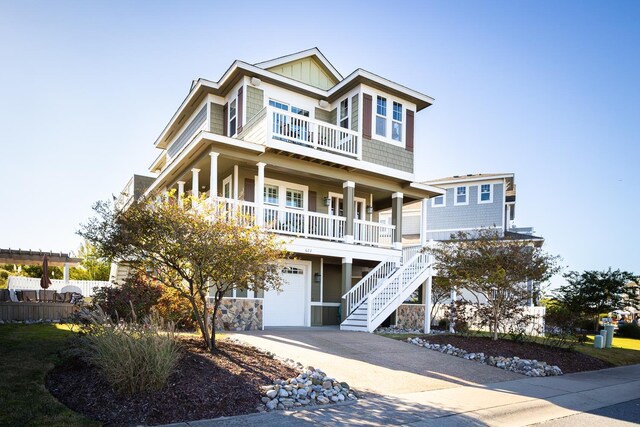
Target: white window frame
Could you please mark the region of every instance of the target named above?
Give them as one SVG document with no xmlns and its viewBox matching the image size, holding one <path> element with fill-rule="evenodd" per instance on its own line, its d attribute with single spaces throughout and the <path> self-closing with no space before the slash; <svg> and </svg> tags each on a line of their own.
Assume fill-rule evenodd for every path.
<svg viewBox="0 0 640 427">
<path fill-rule="evenodd" d="M 375 107 L 373 113 L 374 114 L 373 121 L 373 133 L 375 136 L 385 140 L 388 138 L 389 132 L 389 101 L 388 97 L 379 94 L 375 94 Z M 380 135 L 378 132 L 378 124 L 377 126 L 378 117 L 384 118 L 385 122 L 384 131 L 385 129 L 385 135 Z M 381 98 L 385 100 L 385 114 L 383 115 L 379 114 L 377 108 L 378 102 L 378 98 Z"/>
<path fill-rule="evenodd" d="M 437 196 L 432 198 L 431 205 L 433 208 L 437 208 L 446 207 L 446 193 L 445 195 Z M 442 197 L 443 203 L 441 204 L 436 204 L 435 201 L 438 197 Z"/>
<path fill-rule="evenodd" d="M 299 211 L 302 209 L 286 206 L 286 190 L 288 189 L 302 191 L 303 195 L 303 205 L 302 210 L 307 211 L 308 209 L 308 201 L 309 195 L 308 186 L 303 185 L 290 182 L 266 178 L 263 181 L 265 186 L 269 185 L 278 188 L 278 205 L 268 204 L 270 206 L 277 206 L 280 208 L 291 210 Z M 257 183 L 257 176 L 254 176 L 255 179 Z M 257 187 L 255 191 L 258 191 Z M 265 199 L 265 204 L 267 204 Z"/>
<path fill-rule="evenodd" d="M 263 195 L 264 204 L 270 205 L 273 206 L 279 206 L 281 198 L 280 195 L 280 190 L 279 186 L 265 183 L 264 187 L 263 188 L 263 193 L 266 191 L 268 187 L 269 188 L 275 188 L 276 192 L 276 203 L 270 202 L 268 201 L 267 197 L 264 196 L 264 193 Z"/>
<path fill-rule="evenodd" d="M 292 187 L 287 187 L 285 190 L 285 206 L 290 209 L 302 210 L 304 209 L 305 201 L 305 195 L 303 190 L 291 188 Z M 291 192 L 296 192 L 301 194 L 302 196 L 302 206 L 298 207 L 294 206 L 290 206 L 286 203 L 288 203 L 287 197 L 288 199 L 288 193 Z"/>
<path fill-rule="evenodd" d="M 363 92 L 372 96 L 372 139 L 381 141 L 404 148 L 406 145 L 406 114 L 408 107 L 408 103 L 402 99 L 396 98 L 387 94 L 375 92 Z M 393 118 L 393 103 L 401 104 L 402 110 L 401 131 L 401 140 L 397 141 L 392 138 Z M 386 99 L 387 103 L 386 112 L 386 116 L 377 115 L 377 97 L 379 96 Z M 376 118 L 379 117 L 385 117 L 386 136 L 382 136 L 376 133 Z"/>
<path fill-rule="evenodd" d="M 486 204 L 493 203 L 494 186 L 493 184 L 481 184 L 477 186 L 478 190 L 478 204 Z M 489 199 L 484 201 L 481 199 L 482 193 L 482 186 L 485 186 L 483 185 L 488 185 L 489 187 Z"/>
<path fill-rule="evenodd" d="M 394 100 L 393 102 L 392 100 L 391 119 L 390 134 L 390 138 L 397 143 L 401 143 L 404 139 L 404 113 L 405 109 L 404 104 Z M 394 123 L 398 123 L 400 126 L 400 138 L 401 139 L 397 140 L 393 138 L 393 133 Z M 394 119 L 394 113 L 395 113 L 394 109 L 396 104 L 400 106 L 400 117 L 399 121 Z"/>
<path fill-rule="evenodd" d="M 344 196 L 343 193 L 339 193 L 329 192 L 328 196 L 332 201 L 335 199 L 336 206 L 329 206 L 329 214 L 335 216 L 339 216 L 339 212 L 336 212 L 340 200 L 343 200 Z M 360 217 L 362 219 L 366 218 L 366 205 L 367 207 L 366 199 L 361 197 L 354 197 L 354 219 L 357 219 L 355 206 L 356 207 L 358 203 L 361 203 Z M 344 202 L 343 204 L 343 211 L 344 209 Z"/>
<path fill-rule="evenodd" d="M 229 137 L 233 137 L 237 134 L 238 112 L 238 105 L 237 98 L 233 98 L 233 99 L 229 101 L 228 120 L 228 127 Z M 231 106 L 235 101 L 235 115 L 231 117 L 231 113 L 232 109 Z M 234 125 L 232 129 L 231 123 L 235 118 L 235 127 Z"/>
<path fill-rule="evenodd" d="M 337 126 L 341 127 L 345 129 L 350 129 L 351 123 L 351 104 L 352 104 L 349 96 L 347 96 L 338 103 Z M 341 116 L 342 110 L 342 103 L 346 101 L 347 103 L 347 113 L 345 117 Z M 343 120 L 346 120 L 346 127 L 343 127 L 341 124 Z"/>
<path fill-rule="evenodd" d="M 222 197 L 225 198 L 229 199 L 233 199 L 233 190 L 232 179 L 232 175 L 230 175 L 224 179 L 222 183 Z M 229 195 L 228 198 L 225 194 L 225 188 L 228 184 L 229 188 Z"/>
<path fill-rule="evenodd" d="M 469 187 L 467 186 L 458 186 L 454 187 L 454 205 L 457 206 L 468 205 L 469 203 Z M 465 188 L 465 202 L 458 202 L 458 189 L 461 188 Z"/>
</svg>

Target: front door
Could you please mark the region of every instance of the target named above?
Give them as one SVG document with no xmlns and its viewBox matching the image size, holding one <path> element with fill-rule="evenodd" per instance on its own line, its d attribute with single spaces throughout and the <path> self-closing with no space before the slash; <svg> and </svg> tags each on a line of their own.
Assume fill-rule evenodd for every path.
<svg viewBox="0 0 640 427">
<path fill-rule="evenodd" d="M 263 322 L 265 326 L 309 326 L 308 321 L 310 293 L 310 281 L 311 263 L 308 261 L 295 261 L 286 263 L 281 273 L 284 280 L 284 285 L 280 291 L 272 290 L 265 292 L 264 296 L 263 311 Z"/>
</svg>

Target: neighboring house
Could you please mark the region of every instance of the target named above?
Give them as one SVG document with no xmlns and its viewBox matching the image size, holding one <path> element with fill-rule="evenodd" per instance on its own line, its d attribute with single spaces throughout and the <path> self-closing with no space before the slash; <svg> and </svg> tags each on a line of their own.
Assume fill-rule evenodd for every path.
<svg viewBox="0 0 640 427">
<path fill-rule="evenodd" d="M 428 240 L 441 241 L 450 240 L 453 235 L 459 232 L 472 234 L 479 229 L 488 228 L 496 230 L 499 235 L 507 239 L 525 240 L 538 247 L 543 245 L 545 239 L 534 235 L 533 227 L 515 227 L 516 193 L 515 177 L 513 173 L 488 173 L 460 175 L 427 181 L 423 184 L 436 186 L 445 190 L 446 194 L 431 198 L 426 204 L 426 219 L 421 217 L 422 211 L 422 203 L 407 204 L 403 213 L 403 241 L 408 242 L 419 241 L 422 223 L 426 223 L 426 236 Z M 380 221 L 389 222 L 392 214 L 388 211 L 380 213 Z M 471 301 L 476 300 L 468 291 L 462 290 L 462 297 Z M 532 290 L 538 285 L 534 283 L 526 283 L 527 287 Z M 537 302 L 532 298 L 528 305 L 532 305 Z"/>
<path fill-rule="evenodd" d="M 403 300 L 431 276 L 429 258 L 402 244 L 402 206 L 443 194 L 436 186 L 414 182 L 414 145 L 420 140 L 414 129 L 415 115 L 434 103 L 431 97 L 361 69 L 343 77 L 317 48 L 255 64 L 235 61 L 218 81 L 199 79 L 193 82 L 187 96 L 154 143 L 161 152 L 149 168 L 154 177 L 145 182 L 136 176 L 125 190 L 120 205 L 126 205 L 138 181 L 146 187 L 144 194 L 154 196 L 170 190 L 197 195 L 206 194 L 210 201 L 236 207 L 253 215 L 257 224 L 282 236 L 297 259 L 287 261 L 283 273 L 287 284 L 281 292 L 234 291 L 225 301 L 225 309 L 238 313 L 248 310 L 263 311 L 257 316 L 235 316 L 253 320 L 233 322 L 227 327 L 244 329 L 267 326 L 303 326 L 340 324 L 343 329 L 372 330 L 389 316 Z M 391 208 L 388 224 L 378 222 L 378 212 Z M 115 267 L 113 277 L 123 277 Z"/>
</svg>

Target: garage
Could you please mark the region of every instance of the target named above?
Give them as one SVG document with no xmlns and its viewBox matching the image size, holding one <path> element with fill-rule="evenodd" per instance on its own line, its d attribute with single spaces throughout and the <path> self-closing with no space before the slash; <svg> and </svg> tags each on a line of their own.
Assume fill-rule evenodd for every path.
<svg viewBox="0 0 640 427">
<path fill-rule="evenodd" d="M 297 261 L 287 263 L 281 272 L 284 279 L 284 285 L 280 292 L 273 290 L 265 292 L 263 309 L 264 311 L 264 326 L 309 326 L 308 321 L 310 277 L 311 265 L 310 261 Z"/>
</svg>

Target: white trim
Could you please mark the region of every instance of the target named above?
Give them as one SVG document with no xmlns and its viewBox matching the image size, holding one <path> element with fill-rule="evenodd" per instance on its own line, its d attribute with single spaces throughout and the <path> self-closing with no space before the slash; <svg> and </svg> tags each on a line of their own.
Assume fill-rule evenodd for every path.
<svg viewBox="0 0 640 427">
<path fill-rule="evenodd" d="M 277 206 L 287 209 L 300 210 L 308 211 L 308 186 L 303 185 L 286 181 L 278 180 L 265 177 L 264 180 L 264 185 L 267 186 L 267 185 L 274 186 L 278 188 L 278 202 Z M 286 193 L 287 189 L 302 191 L 303 193 L 303 208 L 297 208 L 291 207 L 286 205 Z M 254 178 L 257 182 L 257 176 L 254 176 Z M 275 205 L 268 203 L 264 203 L 273 206 Z"/>
<path fill-rule="evenodd" d="M 463 231 L 469 231 L 478 230 L 482 228 L 496 229 L 500 229 L 503 227 L 499 226 L 491 226 L 489 227 L 479 227 L 463 228 L 443 229 L 428 229 L 427 232 L 432 233 L 430 232 L 434 232 Z"/>
<path fill-rule="evenodd" d="M 351 120 L 352 108 L 351 95 L 348 95 L 338 101 L 337 104 L 336 125 L 342 128 L 351 130 Z M 341 117 L 341 103 L 346 100 L 347 102 L 347 113 L 346 117 Z M 345 127 L 341 126 L 341 121 L 345 119 L 347 120 L 347 126 Z"/>
<path fill-rule="evenodd" d="M 391 248 L 383 248 L 372 246 L 350 244 L 342 242 L 337 242 L 300 237 L 292 238 L 289 236 L 277 235 L 278 241 L 283 242 L 286 250 L 293 253 L 332 257 L 343 257 L 347 256 L 352 258 L 375 261 L 383 261 L 391 258 L 394 261 L 400 261 L 402 255 L 402 251 Z"/>
<path fill-rule="evenodd" d="M 469 186 L 457 186 L 455 187 L 454 188 L 454 197 L 453 202 L 454 200 L 454 206 L 461 206 L 468 205 L 469 203 L 469 195 L 470 197 L 469 190 Z M 465 188 L 465 202 L 458 202 L 458 189 L 461 188 Z"/>
<path fill-rule="evenodd" d="M 501 179 L 509 178 L 513 178 L 515 174 L 501 174 L 503 175 L 487 176 L 477 176 L 467 177 L 461 176 L 458 178 L 454 178 L 443 180 L 432 180 L 423 182 L 423 184 L 432 185 L 437 186 L 447 184 L 456 184 L 472 182 L 479 181 L 493 181 L 500 182 Z"/>
<path fill-rule="evenodd" d="M 343 184 L 343 188 L 349 187 L 354 188 L 355 188 L 355 182 L 351 181 L 345 181 Z"/>
<path fill-rule="evenodd" d="M 341 305 L 341 303 L 323 302 L 311 302 L 310 306 L 331 307 L 340 307 Z"/>
<path fill-rule="evenodd" d="M 232 183 L 233 179 L 233 174 L 231 174 L 222 180 L 222 189 L 221 193 L 223 198 L 229 198 L 229 199 L 233 197 L 233 187 Z M 229 187 L 229 192 L 228 197 L 225 193 L 225 187 L 228 183 Z"/>
<path fill-rule="evenodd" d="M 339 201 L 344 199 L 344 195 L 342 193 L 328 192 L 328 198 L 333 202 L 334 197 L 336 200 L 336 206 L 329 205 L 328 214 L 335 216 L 340 216 L 338 207 L 339 205 Z M 361 220 L 366 216 L 366 199 L 361 197 L 356 197 L 354 194 L 354 204 L 356 204 L 354 207 L 354 214 L 356 214 L 357 203 L 362 203 L 362 208 L 360 212 Z M 353 219 L 358 219 L 355 215 Z M 352 182 L 348 180 L 345 184 L 349 182 Z M 344 209 L 344 201 L 343 203 L 343 211 Z"/>
<path fill-rule="evenodd" d="M 489 204 L 493 203 L 494 188 L 494 184 L 486 183 L 482 183 L 477 185 L 477 203 L 480 204 Z M 484 185 L 489 185 L 489 199 L 485 201 L 481 200 L 482 191 L 482 186 L 486 186 Z"/>
<path fill-rule="evenodd" d="M 233 137 L 237 135 L 238 111 L 238 102 L 237 95 L 233 98 L 229 99 L 228 104 L 229 105 L 227 113 L 227 129 L 228 135 L 224 135 L 226 136 Z M 235 116 L 232 117 L 235 118 L 235 126 L 232 131 L 231 123 L 232 119 L 231 113 L 232 109 L 231 106 L 235 101 Z"/>
<path fill-rule="evenodd" d="M 304 310 L 305 310 L 304 317 L 304 326 L 308 328 L 311 324 L 311 305 L 312 267 L 312 261 L 302 260 L 283 260 L 283 267 L 286 266 L 290 267 L 293 266 L 303 266 L 304 269 L 305 283 Z M 264 309 L 263 312 L 263 325 L 269 322 L 267 322 Z"/>
<path fill-rule="evenodd" d="M 431 198 L 431 207 L 434 208 L 441 208 L 446 207 L 446 194 L 442 195 L 439 195 Z M 443 203 L 439 205 L 435 204 L 435 200 L 439 197 L 442 197 Z"/>
<path fill-rule="evenodd" d="M 392 198 L 398 198 L 403 199 L 403 193 L 399 192 L 395 192 L 393 193 L 392 194 Z"/>
</svg>

